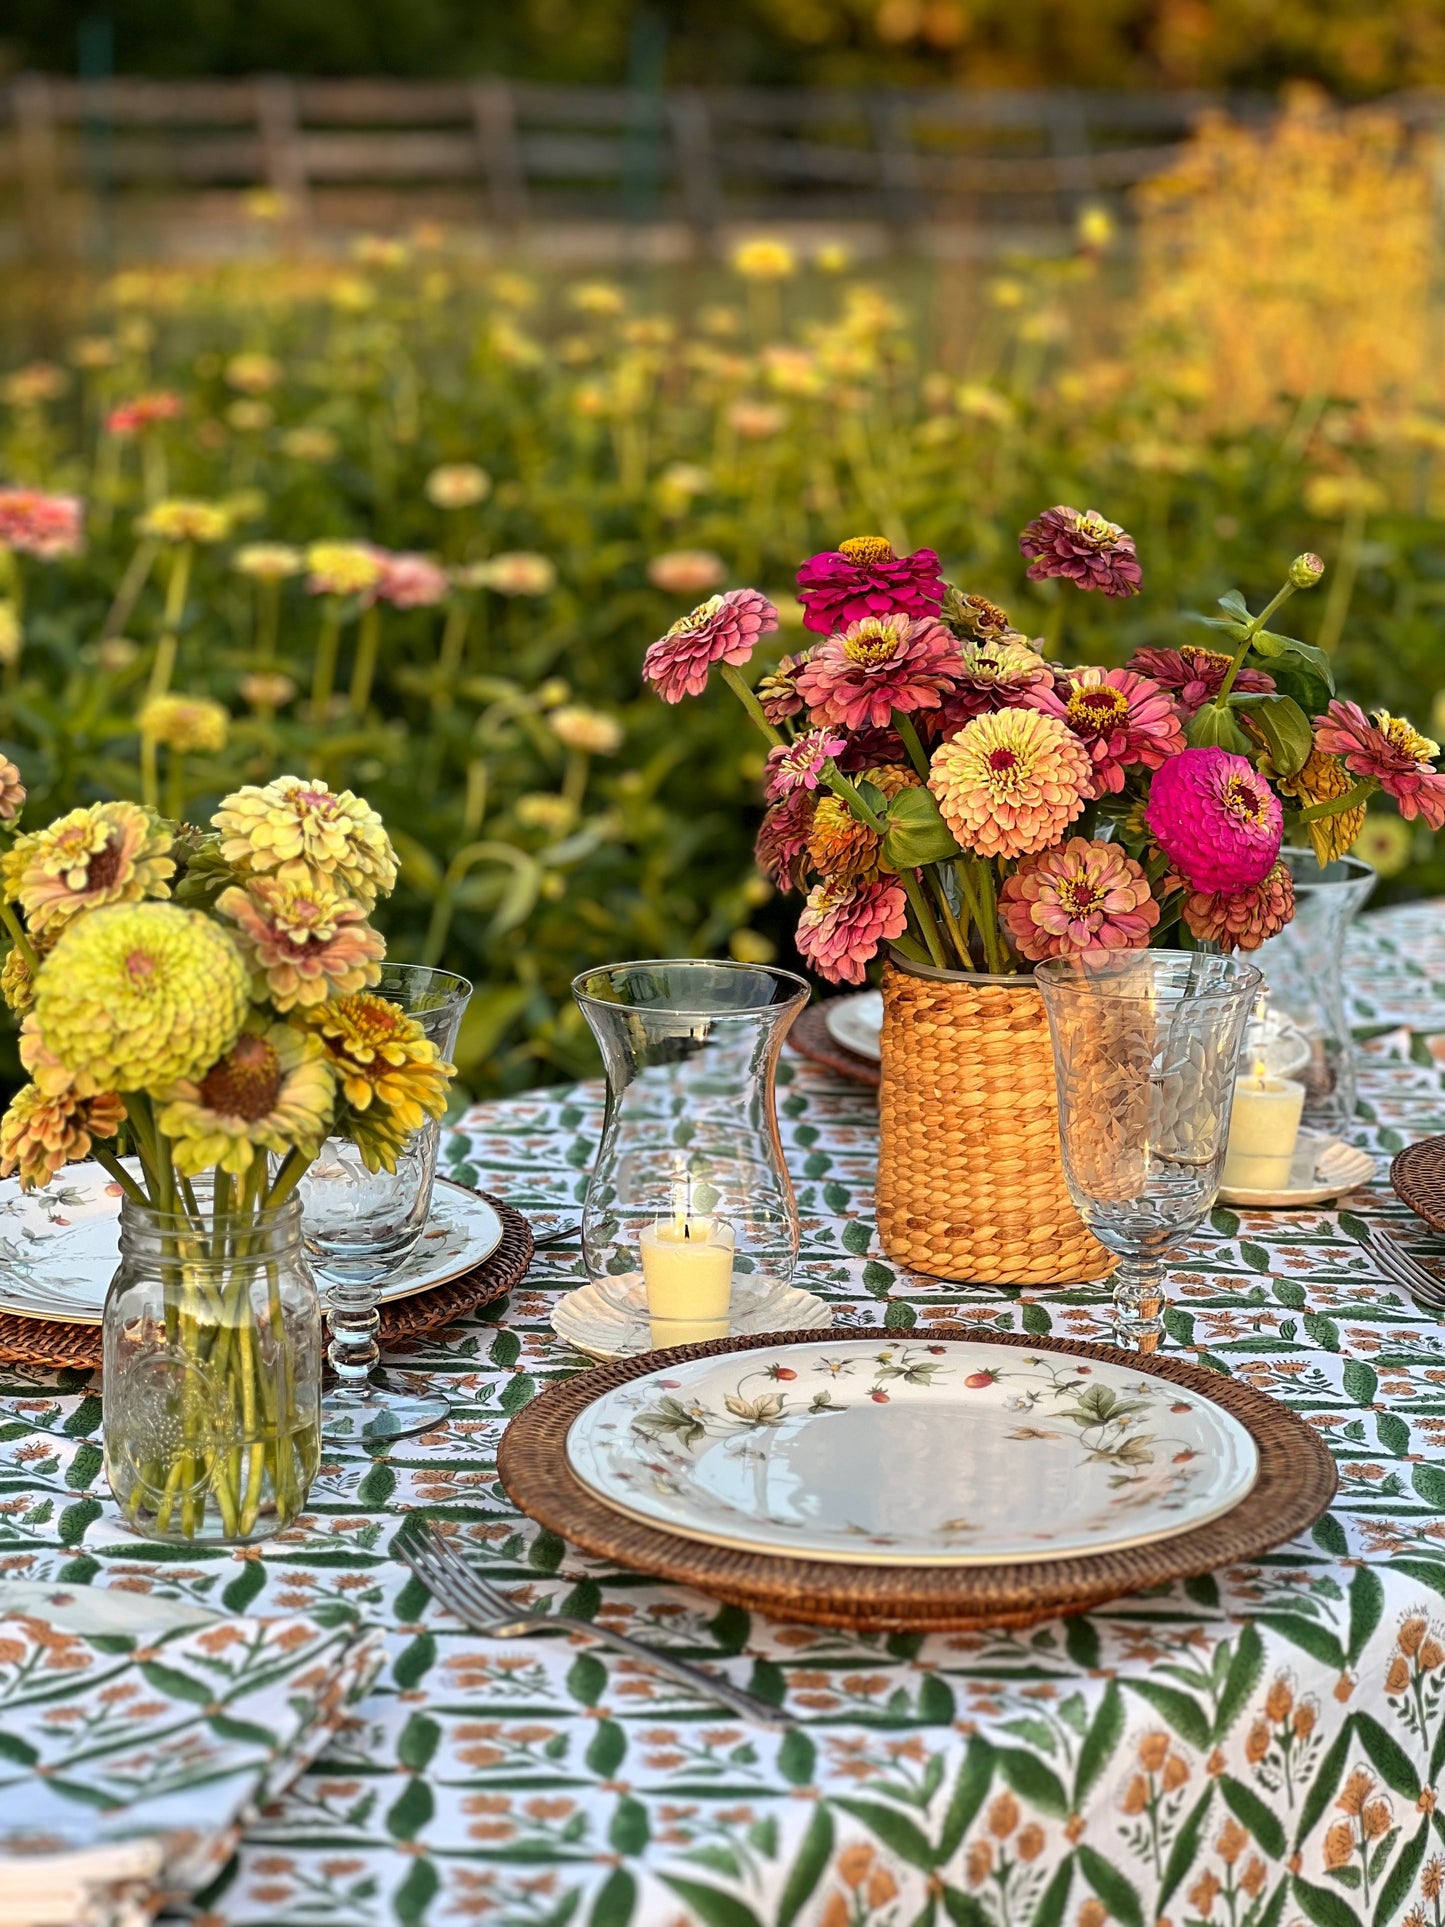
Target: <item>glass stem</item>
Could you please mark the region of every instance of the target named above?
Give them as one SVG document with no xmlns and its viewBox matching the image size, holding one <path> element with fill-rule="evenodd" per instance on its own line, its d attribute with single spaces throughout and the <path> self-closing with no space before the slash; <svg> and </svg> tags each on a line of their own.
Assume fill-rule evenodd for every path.
<svg viewBox="0 0 1445 1927">
<path fill-rule="evenodd" d="M 381 1358 L 378 1340 L 380 1321 L 376 1289 L 371 1285 L 339 1284 L 331 1287 L 327 1294 L 328 1360 L 339 1381 L 338 1395 L 351 1402 L 364 1399 L 370 1374 Z"/>
<path fill-rule="evenodd" d="M 1123 1348 L 1147 1354 L 1160 1349 L 1164 1335 L 1163 1315 L 1167 1300 L 1163 1264 L 1156 1256 L 1122 1257 L 1112 1278 L 1116 1339 Z"/>
</svg>

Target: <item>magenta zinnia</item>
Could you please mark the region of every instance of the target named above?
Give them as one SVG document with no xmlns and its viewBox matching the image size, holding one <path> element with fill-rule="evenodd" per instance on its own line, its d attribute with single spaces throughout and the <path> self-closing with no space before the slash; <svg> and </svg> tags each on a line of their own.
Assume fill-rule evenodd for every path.
<svg viewBox="0 0 1445 1927">
<path fill-rule="evenodd" d="M 1095 795 L 1123 791 L 1126 769 L 1137 764 L 1153 770 L 1185 746 L 1182 725 L 1173 703 L 1158 685 L 1128 670 L 1088 667 L 1074 670 L 1057 690 L 1032 690 L 1024 701 L 1064 720 L 1085 745 L 1093 762 Z"/>
<path fill-rule="evenodd" d="M 1131 671 L 1150 680 L 1174 697 L 1186 718 L 1217 696 L 1232 660 L 1231 655 L 1191 645 L 1181 650 L 1166 648 L 1138 650 L 1126 666 Z M 1240 693 L 1272 693 L 1276 686 L 1272 675 L 1254 668 L 1240 668 L 1231 687 Z"/>
<path fill-rule="evenodd" d="M 1294 881 L 1285 865 L 1277 861 L 1260 882 L 1241 891 L 1188 891 L 1182 909 L 1183 922 L 1198 940 L 1216 942 L 1226 953 L 1237 949 L 1254 950 L 1281 931 L 1295 914 Z M 1165 879 L 1164 891 L 1182 886 L 1182 879 L 1172 876 Z"/>
<path fill-rule="evenodd" d="M 776 630 L 779 618 L 773 604 L 757 590 L 744 588 L 711 597 L 678 621 L 646 650 L 642 674 L 666 703 L 678 703 L 686 696 L 703 694 L 712 665 L 720 662 L 736 666 L 749 660 L 758 637 Z"/>
<path fill-rule="evenodd" d="M 1049 847 L 1082 811 L 1090 789 L 1091 765 L 1087 751 L 1063 722 L 1034 709 L 1008 709 L 977 717 L 933 753 L 929 785 L 938 802 L 945 821 L 959 843 L 979 856 L 1015 857 Z"/>
<path fill-rule="evenodd" d="M 1044 511 L 1019 536 L 1020 553 L 1033 559 L 1026 573 L 1030 580 L 1067 579 L 1086 590 L 1097 590 L 1110 597 L 1128 597 L 1141 591 L 1142 575 L 1133 540 L 1119 525 L 1111 523 L 1096 510 L 1080 511 L 1064 504 Z"/>
<path fill-rule="evenodd" d="M 770 804 L 800 789 L 812 791 L 818 787 L 828 762 L 844 748 L 844 739 L 835 732 L 823 726 L 803 733 L 790 744 L 777 746 L 768 752 L 765 797 Z"/>
<path fill-rule="evenodd" d="M 941 623 L 931 617 L 912 619 L 902 612 L 855 621 L 817 646 L 797 678 L 797 687 L 815 720 L 851 729 L 887 726 L 894 710 L 905 713 L 936 708 L 952 684 L 952 673 L 958 662 L 957 642 Z"/>
<path fill-rule="evenodd" d="M 1144 816 L 1157 844 L 1191 890 L 1233 892 L 1247 889 L 1262 881 L 1277 860 L 1282 839 L 1282 809 L 1278 798 L 1244 757 L 1214 746 L 1187 748 L 1164 762 L 1153 778 Z"/>
<path fill-rule="evenodd" d="M 840 544 L 837 550 L 814 555 L 798 571 L 799 598 L 805 607 L 804 624 L 809 630 L 826 635 L 868 617 L 900 613 L 917 618 L 936 615 L 946 591 L 937 554 L 926 548 L 900 558 L 885 537 L 855 537 Z"/>
<path fill-rule="evenodd" d="M 906 925 L 906 899 L 902 887 L 895 882 L 879 880 L 855 883 L 820 883 L 810 893 L 799 921 L 795 944 L 799 952 L 827 981 L 856 984 L 864 982 L 865 968 L 883 943 L 902 934 Z"/>
<path fill-rule="evenodd" d="M 1315 744 L 1318 749 L 1341 756 L 1346 768 L 1359 779 L 1374 779 L 1396 802 L 1406 821 L 1422 816 L 1432 831 L 1445 826 L 1445 775 L 1435 769 L 1432 759 L 1439 754 L 1439 745 L 1415 730 L 1406 720 L 1378 710 L 1372 723 L 1356 703 L 1337 699 L 1331 702 L 1324 717 L 1316 718 Z"/>
<path fill-rule="evenodd" d="M 1093 949 L 1132 949 L 1145 947 L 1160 914 L 1143 869 L 1116 844 L 1072 837 L 1063 845 L 1024 857 L 999 894 L 999 916 L 1021 955 L 1031 962 Z"/>
</svg>

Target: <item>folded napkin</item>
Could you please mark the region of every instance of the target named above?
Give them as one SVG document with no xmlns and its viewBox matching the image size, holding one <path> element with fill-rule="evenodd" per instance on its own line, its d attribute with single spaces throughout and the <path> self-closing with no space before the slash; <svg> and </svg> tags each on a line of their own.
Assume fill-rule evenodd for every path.
<svg viewBox="0 0 1445 1927">
<path fill-rule="evenodd" d="M 0 1580 L 0 1927 L 129 1927 L 208 1883 L 226 1862 L 246 1821 L 278 1797 L 317 1755 L 374 1679 L 383 1657 L 382 1635 L 341 1604 L 285 1618 L 226 1617 L 146 1595 Z"/>
</svg>

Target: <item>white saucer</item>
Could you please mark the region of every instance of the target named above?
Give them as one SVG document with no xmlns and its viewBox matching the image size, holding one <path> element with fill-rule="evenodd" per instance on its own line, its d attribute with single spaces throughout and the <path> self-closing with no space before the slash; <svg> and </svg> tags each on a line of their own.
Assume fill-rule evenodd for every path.
<svg viewBox="0 0 1445 1927">
<path fill-rule="evenodd" d="M 837 1044 L 874 1062 L 880 1061 L 881 1051 L 880 1042 L 883 1017 L 882 991 L 870 990 L 851 995 L 829 999 L 824 1006 L 826 1027 Z"/>
<path fill-rule="evenodd" d="M 1374 1179 L 1377 1162 L 1372 1155 L 1326 1133 L 1301 1130 L 1287 1188 L 1278 1190 L 1220 1188 L 1219 1201 L 1249 1208 L 1304 1206 L 1328 1202 Z"/>
<path fill-rule="evenodd" d="M 602 1287 L 591 1283 L 562 1295 L 551 1314 L 553 1332 L 589 1356 L 604 1361 L 638 1355 L 652 1348 L 643 1281 L 636 1273 L 613 1280 L 608 1288 L 615 1298 L 604 1297 Z M 823 1331 L 832 1327 L 832 1308 L 814 1293 L 781 1285 L 775 1280 L 738 1279 L 734 1284 L 729 1332 L 730 1337 L 766 1332 Z"/>
</svg>

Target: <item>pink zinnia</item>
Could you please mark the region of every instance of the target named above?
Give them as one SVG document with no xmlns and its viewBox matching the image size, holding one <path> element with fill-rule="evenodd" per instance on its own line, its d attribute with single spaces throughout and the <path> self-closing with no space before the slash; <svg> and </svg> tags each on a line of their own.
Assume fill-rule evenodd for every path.
<svg viewBox="0 0 1445 1927">
<path fill-rule="evenodd" d="M 1156 843 L 1191 890 L 1235 892 L 1248 889 L 1262 881 L 1277 860 L 1281 844 L 1283 818 L 1280 800 L 1244 757 L 1214 746 L 1186 748 L 1163 763 L 1153 776 L 1145 816 Z"/>
<path fill-rule="evenodd" d="M 1093 949 L 1132 949 L 1145 947 L 1160 915 L 1143 868 L 1115 844 L 1072 836 L 1064 845 L 1022 858 L 1016 871 L 1006 881 L 999 896 L 999 916 L 1020 954 L 1031 962 Z"/>
<path fill-rule="evenodd" d="M 795 935 L 798 952 L 829 982 L 862 984 L 867 963 L 873 959 L 882 943 L 903 934 L 907 919 L 905 893 L 895 880 L 880 880 L 845 884 L 820 883 L 810 892 Z"/>
<path fill-rule="evenodd" d="M 1026 704 L 1062 718 L 1086 746 L 1093 762 L 1095 797 L 1123 791 L 1126 768 L 1139 765 L 1157 770 L 1166 759 L 1183 749 L 1185 742 L 1180 718 L 1170 698 L 1153 682 L 1126 669 L 1088 667 L 1072 671 L 1057 690 L 1034 689 L 1023 698 Z"/>
<path fill-rule="evenodd" d="M 766 810 L 755 843 L 755 861 L 762 874 L 781 889 L 800 889 L 807 868 L 806 859 L 815 808 L 815 796 L 804 787 L 793 791 Z"/>
<path fill-rule="evenodd" d="M 390 552 L 377 548 L 373 552 L 383 571 L 373 591 L 374 597 L 401 609 L 436 606 L 447 596 L 450 584 L 446 571 L 427 556 L 412 552 Z"/>
<path fill-rule="evenodd" d="M 1030 580 L 1068 579 L 1084 590 L 1098 590 L 1110 597 L 1127 597 L 1140 592 L 1142 577 L 1133 539 L 1121 527 L 1110 522 L 1096 510 L 1080 511 L 1064 504 L 1048 509 L 1027 525 L 1019 538 L 1019 550 L 1023 556 L 1034 558 L 1026 573 Z"/>
<path fill-rule="evenodd" d="M 933 616 L 939 610 L 945 590 L 937 553 L 926 548 L 900 558 L 884 537 L 861 537 L 842 542 L 836 551 L 815 554 L 798 571 L 799 596 L 805 608 L 804 623 L 809 630 L 826 635 L 867 617 L 901 613 L 915 617 Z"/>
<path fill-rule="evenodd" d="M 749 661 L 758 637 L 778 628 L 777 609 L 758 590 L 743 588 L 713 596 L 673 624 L 666 634 L 647 648 L 642 674 L 666 703 L 678 703 L 686 696 L 703 694 L 712 665 L 721 662 L 736 666 Z"/>
<path fill-rule="evenodd" d="M 1172 695 L 1187 718 L 1217 696 L 1232 660 L 1231 655 L 1191 645 L 1181 650 L 1165 648 L 1139 650 L 1125 667 L 1135 673 L 1147 678 Z M 1240 693 L 1272 693 L 1276 686 L 1272 675 L 1254 668 L 1240 668 L 1231 687 Z"/>
<path fill-rule="evenodd" d="M 1055 671 L 1023 635 L 1012 631 L 963 640 L 958 646 L 959 662 L 954 674 L 954 689 L 946 696 L 939 710 L 919 719 L 930 736 L 939 740 L 953 735 L 976 716 L 1009 707 L 1026 706 L 1033 692 L 1050 692 L 1055 686 Z"/>
<path fill-rule="evenodd" d="M 892 729 L 867 728 L 849 734 L 844 747 L 837 755 L 838 769 L 849 775 L 880 765 L 908 763 L 908 755 L 900 736 Z"/>
<path fill-rule="evenodd" d="M 765 784 L 765 800 L 771 804 L 799 790 L 816 790 L 828 762 L 844 749 L 844 739 L 832 730 L 820 727 L 802 733 L 791 743 L 774 747 L 768 754 Z"/>
<path fill-rule="evenodd" d="M 0 488 L 0 547 L 49 560 L 78 553 L 82 544 L 83 508 L 80 498 L 18 487 Z"/>
<path fill-rule="evenodd" d="M 1091 764 L 1085 748 L 1061 720 L 1034 710 L 1012 708 L 977 717 L 933 753 L 928 783 L 948 827 L 961 846 L 980 856 L 1014 858 L 1050 847 L 1083 811 L 1090 786 Z"/>
<path fill-rule="evenodd" d="M 184 405 L 179 395 L 169 391 L 158 391 L 139 396 L 112 409 L 107 415 L 105 425 L 108 433 L 124 437 L 134 435 L 159 422 L 179 418 Z"/>
<path fill-rule="evenodd" d="M 955 638 L 933 617 L 914 619 L 901 612 L 854 622 L 816 647 L 796 679 L 798 689 L 815 720 L 848 728 L 885 727 L 895 710 L 905 713 L 938 707 L 943 694 L 950 689 L 959 654 Z"/>
<path fill-rule="evenodd" d="M 1189 891 L 1182 909 L 1183 922 L 1198 940 L 1216 942 L 1226 952 L 1256 949 L 1280 932 L 1294 917 L 1295 903 L 1293 880 L 1285 864 L 1277 862 L 1260 882 L 1242 891 Z M 1170 875 L 1162 885 L 1165 894 L 1182 885 L 1182 879 Z"/>
<path fill-rule="evenodd" d="M 1433 831 L 1445 826 L 1445 775 L 1436 770 L 1431 759 L 1439 755 L 1439 745 L 1415 730 L 1407 721 L 1384 710 L 1376 711 L 1372 723 L 1356 703 L 1337 699 L 1331 702 L 1324 717 L 1315 718 L 1315 748 L 1340 756 L 1348 770 L 1358 778 L 1374 778 L 1395 801 L 1406 821 L 1421 816 Z"/>
</svg>

